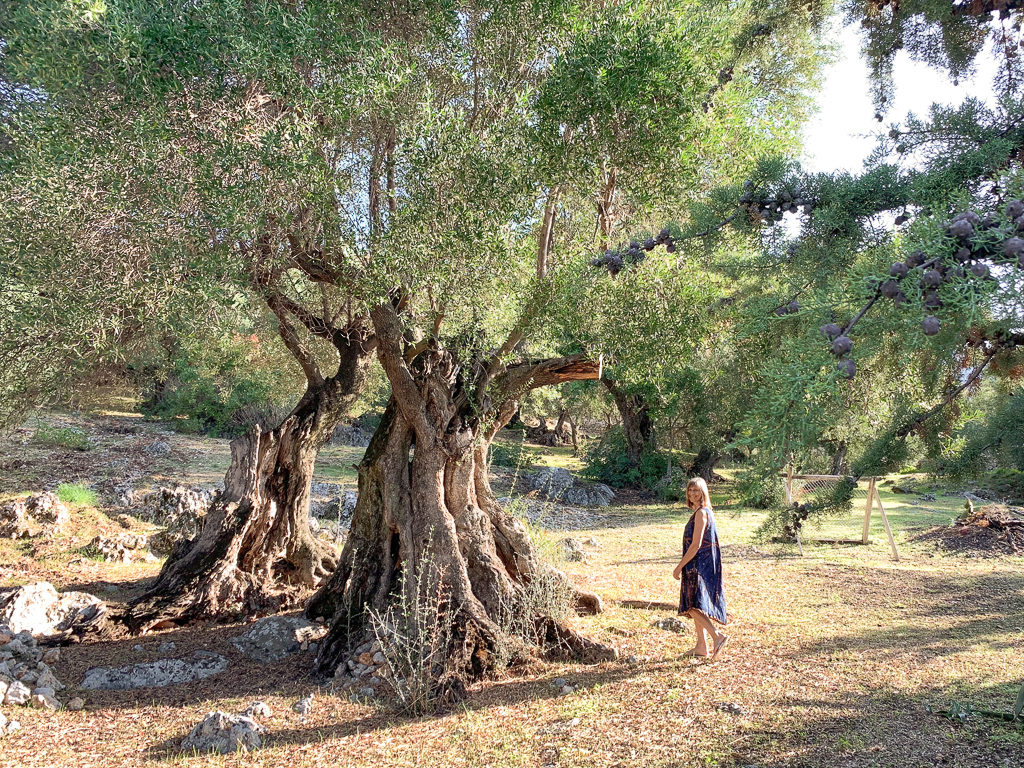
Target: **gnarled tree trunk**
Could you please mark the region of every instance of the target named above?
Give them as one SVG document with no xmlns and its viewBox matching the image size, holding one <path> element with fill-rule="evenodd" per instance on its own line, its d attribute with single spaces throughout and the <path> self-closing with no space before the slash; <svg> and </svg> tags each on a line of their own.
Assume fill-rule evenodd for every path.
<svg viewBox="0 0 1024 768">
<path fill-rule="evenodd" d="M 596 378 L 597 365 L 568 358 L 527 369 L 505 370 L 500 405 L 489 408 L 484 419 L 459 384 L 462 371 L 452 355 L 435 349 L 420 351 L 412 363 L 405 362 L 400 344 L 401 337 L 394 314 L 387 309 L 374 311 L 382 362 L 393 386 L 393 398 L 359 469 L 360 493 L 349 537 L 334 574 L 309 603 L 307 615 L 331 618 L 331 628 L 321 645 L 317 665 L 322 672 L 332 673 L 368 635 L 368 611 L 383 611 L 397 599 L 403 571 L 415 577 L 429 571 L 444 593 L 452 634 L 450 653 L 467 676 L 479 676 L 492 665 L 495 646 L 510 639 L 499 617 L 538 573 L 539 562 L 524 525 L 496 502 L 487 474 L 487 450 L 492 437 L 513 415 L 519 389 L 578 378 Z M 581 637 L 549 616 L 534 616 L 538 627 L 559 649 L 595 661 L 614 657 L 614 650 Z M 600 599 L 586 591 L 575 590 L 577 609 L 592 612 L 600 610 Z"/>
<path fill-rule="evenodd" d="M 621 418 L 623 431 L 626 442 L 627 456 L 630 467 L 638 467 L 645 453 L 654 450 L 655 444 L 653 425 L 650 415 L 650 406 L 642 395 L 628 393 L 615 382 L 605 377 L 600 380 L 612 395 Z"/>
<path fill-rule="evenodd" d="M 686 470 L 692 476 L 699 476 L 709 483 L 719 479 L 715 474 L 714 469 L 721 457 L 720 453 L 708 447 L 702 447 L 698 452 L 693 461 Z"/>
<path fill-rule="evenodd" d="M 344 355 L 337 374 L 316 387 L 310 387 L 290 415 L 277 427 L 269 431 L 256 426 L 231 444 L 232 461 L 225 477 L 225 489 L 211 507 L 196 538 L 177 547 L 168 558 L 153 586 L 129 606 L 124 619 L 134 631 L 143 631 L 163 621 L 185 622 L 202 618 L 227 618 L 259 611 L 272 611 L 292 603 L 332 573 L 337 561 L 337 549 L 313 536 L 309 519 L 310 486 L 318 452 L 345 416 L 364 385 L 372 348 L 355 345 Z"/>
</svg>

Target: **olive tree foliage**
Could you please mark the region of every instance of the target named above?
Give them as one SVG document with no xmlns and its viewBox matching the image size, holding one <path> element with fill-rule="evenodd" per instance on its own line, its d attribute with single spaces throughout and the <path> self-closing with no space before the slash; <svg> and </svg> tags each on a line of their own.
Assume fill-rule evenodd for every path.
<svg viewBox="0 0 1024 768">
<path fill-rule="evenodd" d="M 657 200 L 648 195 L 627 206 L 615 198 L 601 199 L 597 221 L 599 255 L 580 293 L 586 300 L 573 303 L 564 322 L 564 334 L 603 354 L 606 388 L 619 408 L 625 440 L 625 474 L 614 472 L 604 479 L 633 484 L 651 483 L 655 464 L 665 469 L 669 456 L 656 457 L 658 423 L 668 439 L 663 447 L 684 447 L 698 453 L 714 444 L 716 457 L 725 443 L 715 429 L 697 419 L 721 419 L 721 410 L 713 415 L 712 402 L 727 391 L 713 391 L 712 380 L 724 385 L 724 356 L 714 352 L 728 326 L 731 305 L 747 284 L 733 275 L 713 274 L 693 253 L 698 238 L 709 235 L 702 224 L 678 215 L 707 196 L 718 186 L 741 182 L 761 158 L 795 151 L 825 51 L 819 30 L 830 7 L 824 3 L 755 6 L 752 24 L 735 37 L 726 64 L 701 106 L 713 121 L 695 122 L 697 152 L 683 146 L 676 165 L 654 164 L 636 177 L 648 191 L 674 185 L 674 192 Z M 682 445 L 669 445 L 678 433 L 686 434 Z M 695 411 L 697 400 L 708 409 Z M 662 230 L 665 220 L 676 222 Z"/>
<path fill-rule="evenodd" d="M 812 466 L 826 444 L 851 448 L 847 469 L 853 476 L 902 468 L 908 456 L 908 438 L 920 439 L 932 452 L 953 435 L 957 398 L 978 388 L 983 376 L 1014 370 L 1024 324 L 1020 302 L 1024 264 L 1022 184 L 1022 102 L 1015 55 L 1009 55 L 999 83 L 1000 97 L 994 106 L 971 100 L 956 108 L 933 106 L 928 116 L 907 116 L 880 137 L 879 148 L 861 174 L 806 174 L 794 163 L 764 163 L 743 185 L 724 190 L 720 198 L 698 207 L 697 217 L 708 230 L 748 239 L 755 250 L 730 253 L 721 234 L 707 238 L 707 262 L 712 269 L 773 275 L 761 300 L 740 313 L 740 338 L 778 338 L 757 364 L 759 381 L 739 419 L 739 442 L 757 458 L 752 477 L 777 485 L 776 474 L 787 462 Z M 791 529 L 815 511 L 801 508 L 784 521 Z M 901 4 L 881 13 L 908 14 L 918 5 Z M 870 60 L 878 64 L 878 54 L 868 45 Z"/>
</svg>

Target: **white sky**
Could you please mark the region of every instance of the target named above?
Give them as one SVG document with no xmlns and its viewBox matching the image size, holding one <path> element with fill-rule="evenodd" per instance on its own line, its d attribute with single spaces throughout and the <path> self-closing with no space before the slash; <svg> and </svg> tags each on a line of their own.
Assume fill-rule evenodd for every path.
<svg viewBox="0 0 1024 768">
<path fill-rule="evenodd" d="M 859 28 L 837 26 L 832 36 L 837 48 L 835 61 L 826 68 L 817 100 L 819 112 L 805 128 L 804 156 L 800 159 L 804 169 L 813 172 L 844 170 L 856 173 L 875 145 L 874 135 L 887 132 L 893 122 L 901 122 L 909 111 L 923 117 L 932 103 L 960 104 L 968 95 L 990 100 L 996 64 L 990 55 L 980 56 L 975 74 L 954 86 L 945 73 L 913 61 L 905 54 L 898 55 L 895 67 L 896 90 L 894 103 L 880 124 L 874 118 L 875 110 L 869 93 L 867 64 L 861 59 Z"/>
</svg>

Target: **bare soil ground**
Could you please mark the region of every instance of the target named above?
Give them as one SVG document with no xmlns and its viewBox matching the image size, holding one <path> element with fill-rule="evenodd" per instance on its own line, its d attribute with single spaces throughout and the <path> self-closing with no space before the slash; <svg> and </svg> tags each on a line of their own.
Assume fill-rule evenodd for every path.
<svg viewBox="0 0 1024 768">
<path fill-rule="evenodd" d="M 601 513 L 604 524 L 586 531 L 598 541 L 588 563 L 560 563 L 576 580 L 603 595 L 606 613 L 576 620 L 584 633 L 618 646 L 624 660 L 599 666 L 553 665 L 476 685 L 462 707 L 432 717 L 399 718 L 383 708 L 319 691 L 312 714 L 302 719 L 289 706 L 317 686 L 305 652 L 266 666 L 241 657 L 227 640 L 244 630 L 240 625 L 196 626 L 136 638 L 94 639 L 67 647 L 54 669 L 72 697 L 87 668 L 156 659 L 160 642 L 175 641 L 174 657 L 205 648 L 230 658 L 228 671 L 198 683 L 140 691 L 81 692 L 88 705 L 82 712 L 4 711 L 19 718 L 24 729 L 0 743 L 0 766 L 61 768 L 131 766 L 560 766 L 900 766 L 1024 766 L 1024 726 L 980 718 L 953 721 L 925 710 L 968 702 L 980 709 L 1008 710 L 1024 677 L 1024 557 L 947 549 L 918 534 L 951 523 L 963 501 L 953 491 L 932 501 L 881 491 L 896 532 L 902 560 L 893 562 L 878 518 L 868 546 L 806 545 L 804 557 L 788 547 L 755 544 L 751 537 L 763 513 L 737 506 L 726 483 L 713 489 L 726 573 L 731 643 L 714 664 L 685 656 L 693 638 L 653 627 L 655 620 L 675 614 L 678 587 L 671 577 L 687 515 L 680 505 L 629 497 Z M 64 482 L 98 483 L 132 474 L 138 484 L 215 483 L 227 465 L 227 441 L 178 435 L 126 416 L 49 418 L 86 430 L 96 445 L 86 452 L 35 444 L 30 426 L 0 447 L 0 496 L 24 493 Z M 60 589 L 84 589 L 116 603 L 136 593 L 160 564 L 118 565 L 85 558 L 79 548 L 100 530 L 117 530 L 116 511 L 101 494 L 97 505 L 76 507 L 68 536 L 46 543 L 0 541 L 0 587 L 46 578 Z M 181 755 L 176 745 L 208 710 L 237 711 L 257 699 L 272 708 L 266 747 L 254 753 L 224 756 Z M 330 448 L 318 468 L 318 479 L 354 485 L 359 449 Z M 860 523 L 855 515 L 829 524 L 856 535 Z M 142 449 L 158 438 L 171 444 L 168 454 L 152 455 Z M 562 676 L 580 689 L 561 697 L 551 682 Z M 564 533 L 537 531 L 550 545 Z M 551 463 L 572 463 L 556 450 Z"/>
</svg>

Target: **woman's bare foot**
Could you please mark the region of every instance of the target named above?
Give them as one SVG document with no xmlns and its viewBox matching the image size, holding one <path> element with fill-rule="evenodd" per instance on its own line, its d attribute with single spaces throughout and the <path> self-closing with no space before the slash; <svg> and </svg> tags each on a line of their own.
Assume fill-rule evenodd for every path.
<svg viewBox="0 0 1024 768">
<path fill-rule="evenodd" d="M 708 657 L 708 651 L 706 647 L 697 646 L 687 651 L 684 656 L 703 657 Z"/>
<path fill-rule="evenodd" d="M 718 640 L 715 642 L 713 650 L 710 656 L 710 660 L 714 661 L 719 654 L 721 650 L 723 650 L 729 640 L 729 636 L 724 634 L 719 636 Z"/>
</svg>

